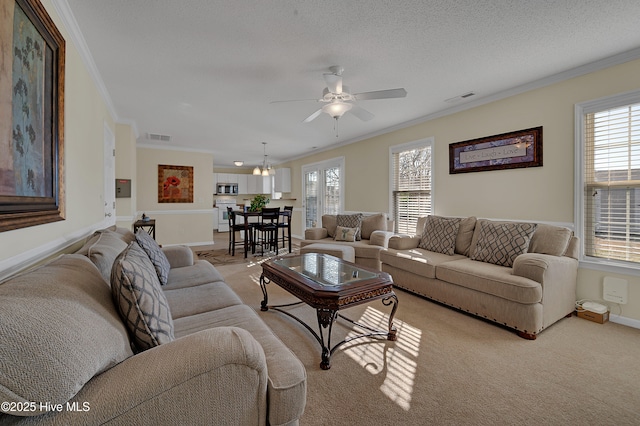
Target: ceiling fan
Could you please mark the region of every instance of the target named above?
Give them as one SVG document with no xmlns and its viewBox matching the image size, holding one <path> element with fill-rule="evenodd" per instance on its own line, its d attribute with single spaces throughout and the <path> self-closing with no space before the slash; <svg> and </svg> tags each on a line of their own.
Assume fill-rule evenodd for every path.
<svg viewBox="0 0 640 426">
<path fill-rule="evenodd" d="M 322 113 L 326 113 L 336 120 L 337 126 L 337 120 L 343 116 L 347 111 L 364 121 L 368 121 L 375 117 L 373 114 L 358 105 L 356 101 L 379 99 L 401 98 L 406 97 L 407 93 L 405 89 L 401 88 L 366 92 L 352 94 L 347 86 L 343 85 L 342 76 L 344 68 L 340 66 L 331 66 L 328 73 L 324 73 L 323 77 L 327 85 L 322 94 L 322 98 L 318 99 L 307 99 L 302 101 L 314 101 L 326 104 L 302 121 L 306 123 L 310 122 L 316 118 Z M 271 103 L 284 102 L 294 102 L 292 101 L 275 101 Z"/>
</svg>

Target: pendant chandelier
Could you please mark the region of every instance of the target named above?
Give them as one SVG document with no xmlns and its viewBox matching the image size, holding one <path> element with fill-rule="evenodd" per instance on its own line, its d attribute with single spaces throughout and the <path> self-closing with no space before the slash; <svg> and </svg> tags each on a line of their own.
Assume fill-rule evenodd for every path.
<svg viewBox="0 0 640 426">
<path fill-rule="evenodd" d="M 262 169 L 261 170 L 260 166 L 256 166 L 253 170 L 253 175 L 261 175 L 266 177 L 267 176 L 276 174 L 275 173 L 275 169 L 272 168 L 270 164 L 267 163 L 267 161 L 266 146 L 267 142 L 262 142 L 263 146 L 264 156 L 262 167 Z"/>
</svg>

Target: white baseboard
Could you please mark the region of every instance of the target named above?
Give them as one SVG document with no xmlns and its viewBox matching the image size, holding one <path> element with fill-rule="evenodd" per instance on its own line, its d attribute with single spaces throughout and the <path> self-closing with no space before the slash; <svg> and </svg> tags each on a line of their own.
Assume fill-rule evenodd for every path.
<svg viewBox="0 0 640 426">
<path fill-rule="evenodd" d="M 619 315 L 615 315 L 611 314 L 609 318 L 610 321 L 616 323 L 627 326 L 635 328 L 640 329 L 640 320 L 632 319 L 633 318 L 624 317 Z"/>
</svg>

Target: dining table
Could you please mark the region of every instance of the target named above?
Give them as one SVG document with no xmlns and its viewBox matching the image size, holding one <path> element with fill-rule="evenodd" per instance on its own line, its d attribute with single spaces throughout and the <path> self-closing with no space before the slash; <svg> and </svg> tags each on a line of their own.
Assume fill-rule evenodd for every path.
<svg viewBox="0 0 640 426">
<path fill-rule="evenodd" d="M 234 215 L 239 216 L 244 218 L 244 230 L 245 234 L 244 239 L 244 256 L 246 259 L 249 249 L 251 236 L 252 234 L 252 225 L 258 223 L 258 221 L 253 221 L 249 220 L 254 217 L 260 218 L 262 213 L 259 211 L 252 211 L 238 210 L 233 212 L 236 214 Z M 288 217 L 287 223 L 288 225 L 288 235 L 291 235 L 291 211 L 281 210 L 279 215 L 282 217 Z M 291 238 L 289 238 L 288 250 L 290 254 L 292 251 Z M 251 240 L 251 246 L 253 243 Z"/>
</svg>

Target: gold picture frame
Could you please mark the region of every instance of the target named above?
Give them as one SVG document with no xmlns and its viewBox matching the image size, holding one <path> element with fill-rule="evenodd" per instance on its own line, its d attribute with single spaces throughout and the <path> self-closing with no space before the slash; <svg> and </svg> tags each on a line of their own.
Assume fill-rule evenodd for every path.
<svg viewBox="0 0 640 426">
<path fill-rule="evenodd" d="M 0 142 L 0 218 L 0 232 L 58 221 L 65 219 L 64 162 L 64 88 L 65 66 L 65 40 L 39 0 L 0 1 Z"/>
</svg>

